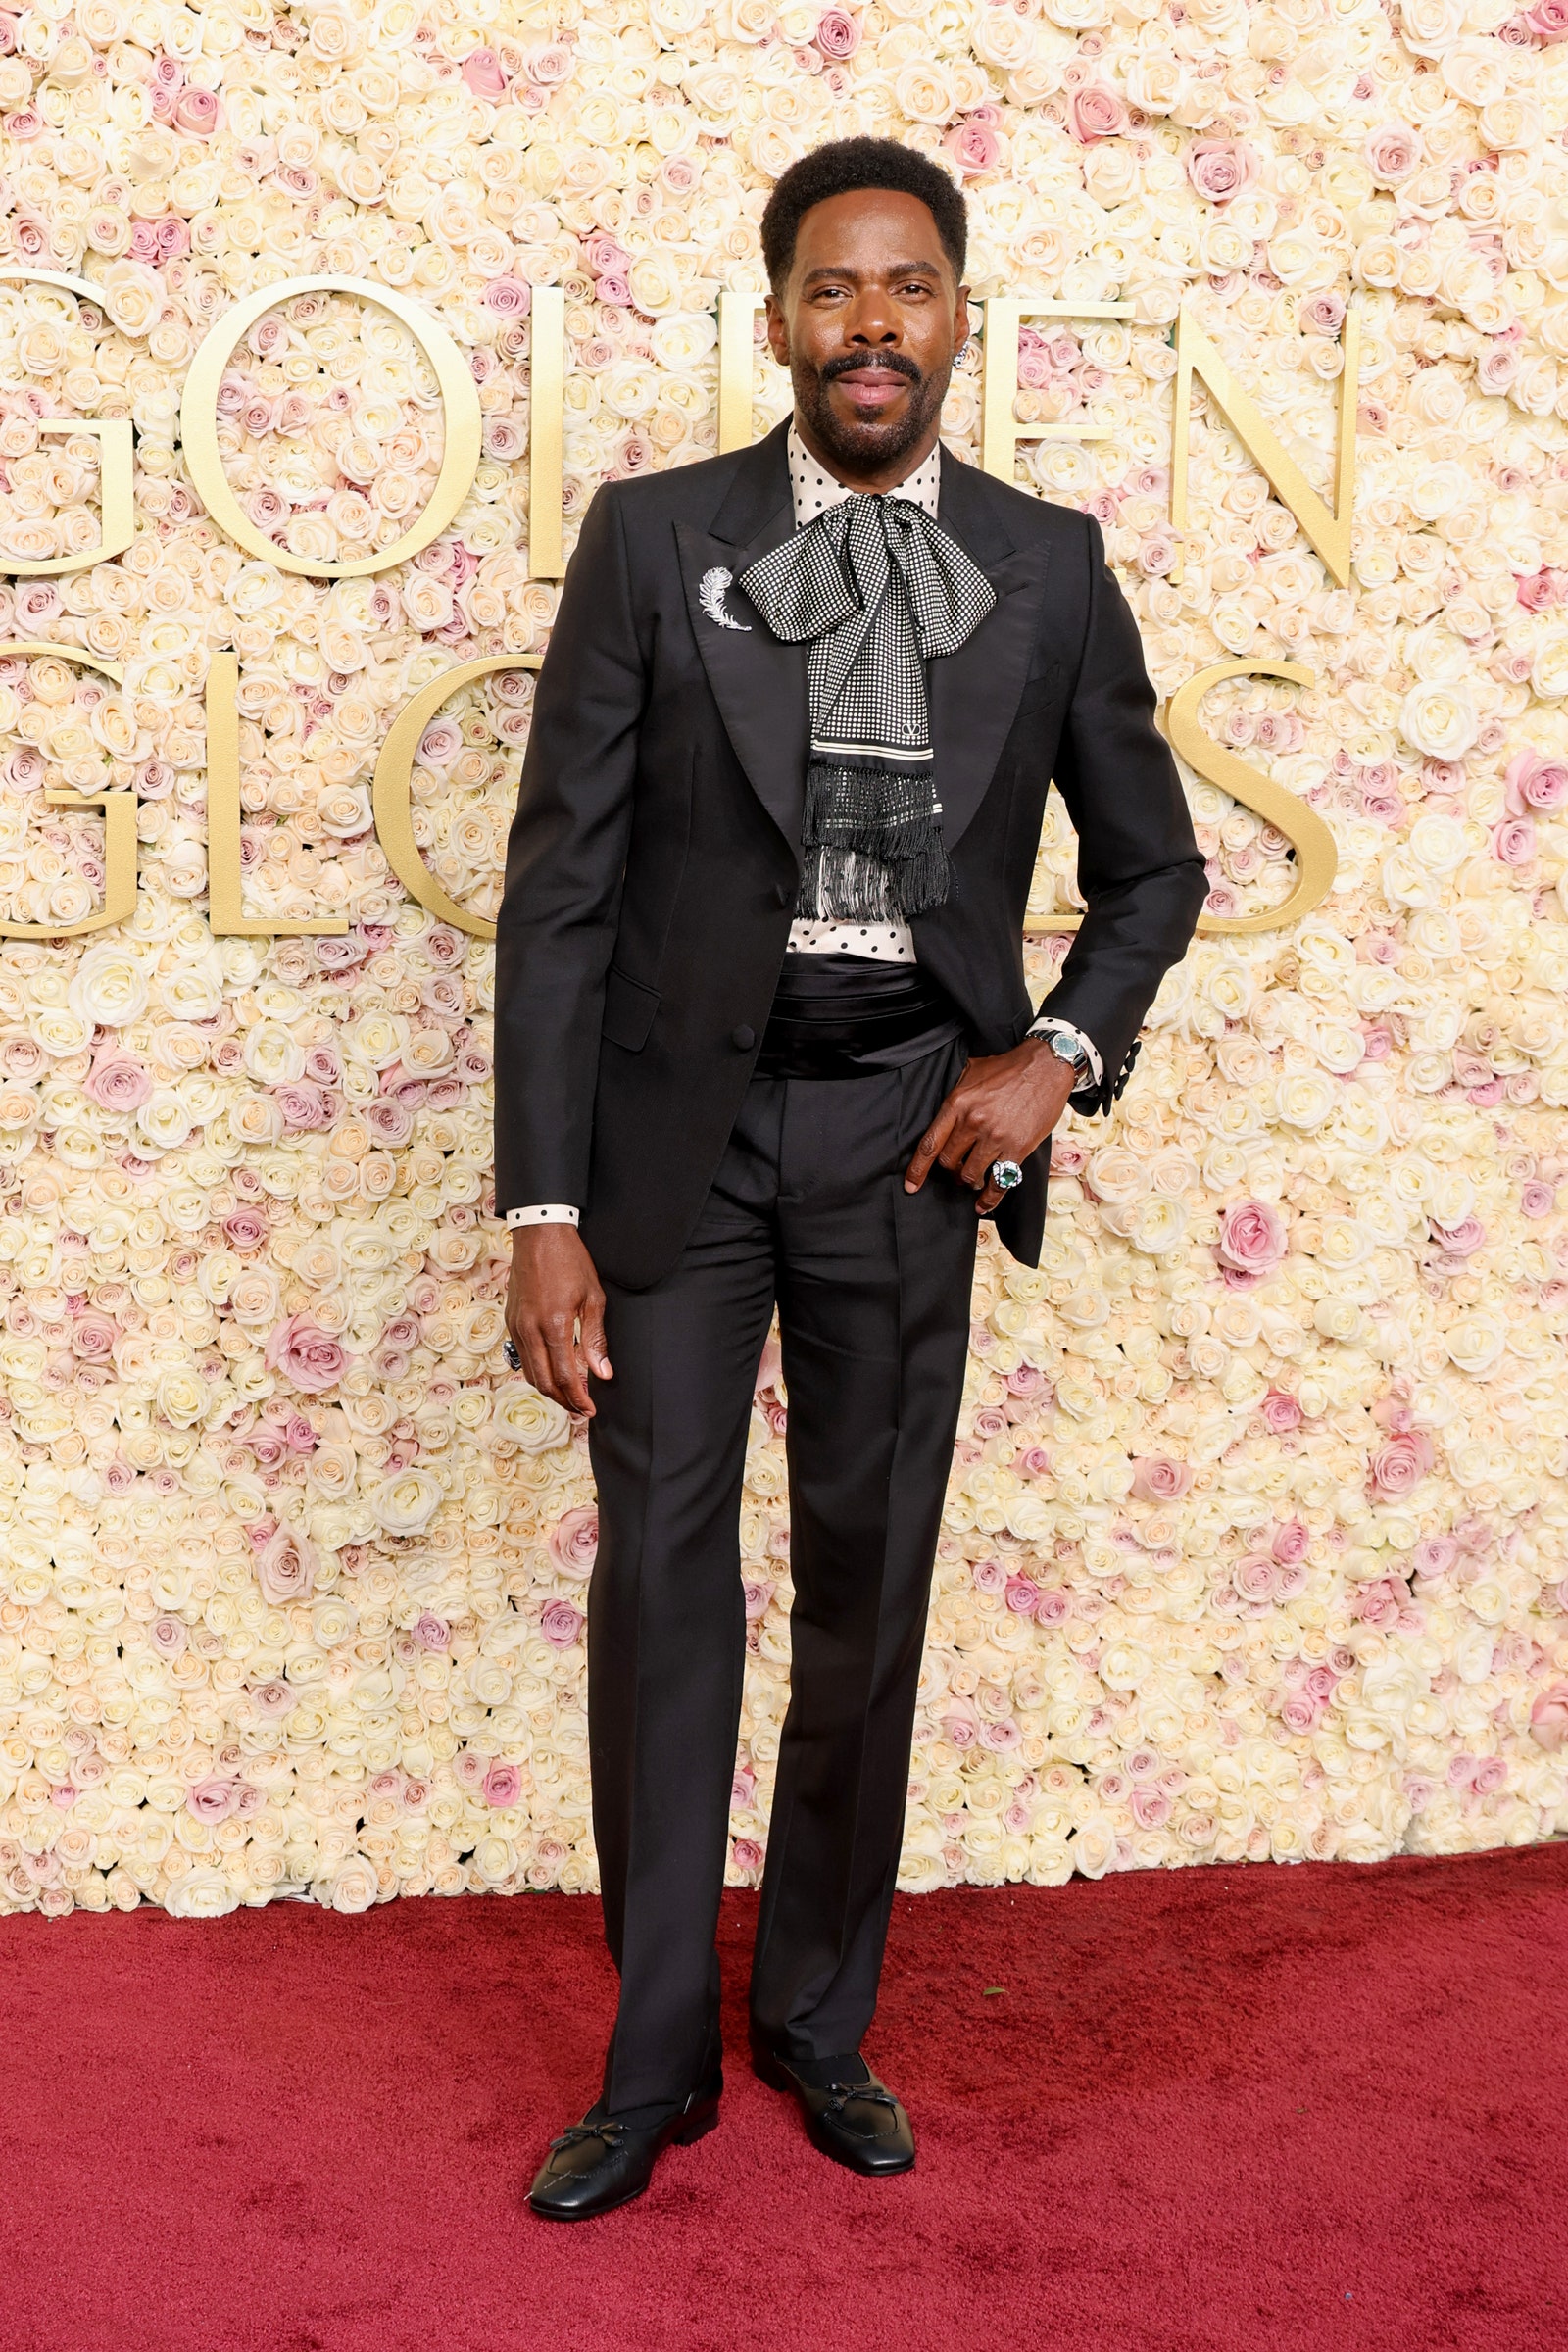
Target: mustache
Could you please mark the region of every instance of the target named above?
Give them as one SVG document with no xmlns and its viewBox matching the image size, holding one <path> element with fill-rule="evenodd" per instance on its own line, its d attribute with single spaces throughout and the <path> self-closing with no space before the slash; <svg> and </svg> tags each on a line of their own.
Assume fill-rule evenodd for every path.
<svg viewBox="0 0 1568 2352">
<path fill-rule="evenodd" d="M 917 385 L 923 380 L 922 369 L 909 358 L 901 352 L 873 352 L 864 354 L 847 353 L 837 355 L 825 363 L 818 371 L 818 380 L 825 387 L 846 374 L 879 369 L 898 374 Z"/>
</svg>

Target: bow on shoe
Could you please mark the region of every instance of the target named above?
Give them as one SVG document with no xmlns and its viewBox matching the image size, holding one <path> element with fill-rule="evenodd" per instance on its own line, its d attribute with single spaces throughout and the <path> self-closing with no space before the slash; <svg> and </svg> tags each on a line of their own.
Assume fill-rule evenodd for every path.
<svg viewBox="0 0 1568 2352">
<path fill-rule="evenodd" d="M 619 2145 L 629 2128 L 620 2119 L 609 2119 L 598 2125 L 582 2124 L 568 2128 L 564 2133 L 550 2142 L 551 2152 L 563 2151 L 596 2138 L 602 2140 L 612 2152 Z"/>
<path fill-rule="evenodd" d="M 897 2114 L 900 2102 L 884 2087 L 868 2083 L 857 2085 L 834 2082 L 827 2086 L 829 2097 L 823 2113 L 837 2121 L 844 2120 L 844 2111 L 850 2101 L 857 2100 L 885 2107 Z"/>
</svg>

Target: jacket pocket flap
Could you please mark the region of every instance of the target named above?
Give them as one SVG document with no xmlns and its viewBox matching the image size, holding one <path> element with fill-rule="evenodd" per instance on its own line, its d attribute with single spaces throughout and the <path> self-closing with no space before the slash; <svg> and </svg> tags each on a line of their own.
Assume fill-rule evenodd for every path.
<svg viewBox="0 0 1568 2352">
<path fill-rule="evenodd" d="M 612 966 L 608 974 L 602 1029 L 603 1037 L 629 1052 L 640 1052 L 645 1044 L 661 1001 L 659 993 L 632 979 Z"/>
</svg>

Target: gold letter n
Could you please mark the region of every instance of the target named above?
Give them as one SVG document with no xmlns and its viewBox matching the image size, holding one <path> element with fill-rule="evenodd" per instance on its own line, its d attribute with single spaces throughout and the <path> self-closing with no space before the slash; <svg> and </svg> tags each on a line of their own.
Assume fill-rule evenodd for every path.
<svg viewBox="0 0 1568 2352">
<path fill-rule="evenodd" d="M 1175 343 L 1177 363 L 1171 470 L 1171 522 L 1178 535 L 1187 528 L 1193 374 L 1198 374 L 1278 497 L 1289 509 L 1339 587 L 1350 585 L 1350 539 L 1354 498 L 1355 439 L 1358 386 L 1359 321 L 1354 310 L 1347 311 L 1343 330 L 1344 359 L 1338 408 L 1335 501 L 1333 509 L 1315 492 L 1251 399 L 1184 305 L 1178 317 Z"/>
</svg>

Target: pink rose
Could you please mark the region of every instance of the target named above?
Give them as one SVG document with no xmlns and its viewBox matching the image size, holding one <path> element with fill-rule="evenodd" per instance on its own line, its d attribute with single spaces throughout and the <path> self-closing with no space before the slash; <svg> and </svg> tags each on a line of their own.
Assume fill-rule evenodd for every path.
<svg viewBox="0 0 1568 2352">
<path fill-rule="evenodd" d="M 569 1647 L 576 1642 L 585 1621 L 583 1612 L 563 1597 L 553 1596 L 543 1604 L 540 1615 L 540 1632 L 545 1640 L 560 1650 Z"/>
<path fill-rule="evenodd" d="M 1132 1492 L 1137 1499 L 1162 1502 L 1178 1499 L 1190 1492 L 1194 1476 L 1191 1467 L 1168 1457 L 1133 1457 L 1134 1476 Z"/>
<path fill-rule="evenodd" d="M 1310 1541 L 1309 1531 L 1300 1520 L 1290 1520 L 1279 1525 L 1274 1532 L 1270 1547 L 1274 1560 L 1281 1565 L 1290 1565 L 1305 1560 Z"/>
<path fill-rule="evenodd" d="M 110 1361 L 118 1333 L 112 1319 L 101 1311 L 88 1308 L 74 1321 L 71 1342 L 72 1351 L 80 1361 L 104 1365 Z"/>
<path fill-rule="evenodd" d="M 1553 1187 L 1540 1180 L 1531 1180 L 1522 1187 L 1520 1198 L 1521 1214 L 1534 1220 L 1551 1215 L 1555 1207 L 1555 1192 Z"/>
<path fill-rule="evenodd" d="M 527 316 L 531 307 L 531 289 L 527 282 L 510 275 L 493 278 L 486 286 L 482 299 L 485 308 L 500 317 L 520 318 Z"/>
<path fill-rule="evenodd" d="M 1091 82 L 1080 86 L 1072 92 L 1068 105 L 1068 127 L 1078 142 L 1086 144 L 1123 134 L 1129 127 L 1128 112 L 1123 100 L 1107 85 Z"/>
<path fill-rule="evenodd" d="M 1559 1683 L 1540 1693 L 1532 1705 L 1530 1723 L 1532 1734 L 1539 1745 L 1554 1753 L 1568 1745 L 1568 1683 Z"/>
<path fill-rule="evenodd" d="M 1535 4 L 1523 14 L 1523 23 L 1537 37 L 1549 45 L 1568 39 L 1568 0 L 1535 0 Z"/>
<path fill-rule="evenodd" d="M 1187 167 L 1192 183 L 1199 194 L 1216 205 L 1224 204 L 1256 182 L 1260 169 L 1254 151 L 1244 142 L 1225 139 L 1199 139 L 1188 152 Z"/>
<path fill-rule="evenodd" d="M 1286 1228 L 1278 1211 L 1264 1201 L 1249 1200 L 1230 1205 L 1222 1214 L 1218 1250 L 1221 1265 L 1236 1272 L 1257 1276 L 1270 1272 L 1283 1260 L 1286 1250 Z"/>
<path fill-rule="evenodd" d="M 258 1583 L 265 1599 L 273 1606 L 309 1598 L 314 1592 L 318 1568 L 316 1550 L 307 1538 L 290 1525 L 280 1525 L 261 1547 L 256 1563 Z"/>
<path fill-rule="evenodd" d="M 153 1090 L 152 1075 L 133 1054 L 118 1048 L 109 1048 L 98 1054 L 82 1083 L 83 1091 L 92 1101 L 111 1112 L 130 1112 L 148 1100 Z"/>
<path fill-rule="evenodd" d="M 197 136 L 210 136 L 219 127 L 220 117 L 219 101 L 211 90 L 188 85 L 179 95 L 173 108 L 172 121 L 175 126 Z"/>
<path fill-rule="evenodd" d="M 249 1693 L 254 1708 L 267 1720 L 279 1720 L 292 1712 L 298 1702 L 298 1691 L 282 1679 L 273 1679 L 255 1687 Z"/>
<path fill-rule="evenodd" d="M 304 1080 L 281 1085 L 274 1090 L 274 1098 L 286 1128 L 292 1131 L 319 1130 L 329 1124 L 329 1112 L 326 1101 L 319 1087 Z"/>
<path fill-rule="evenodd" d="M 732 1842 L 732 1859 L 737 1869 L 750 1881 L 754 1881 L 761 1869 L 764 1857 L 762 1845 L 751 1838 L 737 1838 Z"/>
<path fill-rule="evenodd" d="M 1308 1734 L 1313 1730 L 1320 1717 L 1320 1709 L 1314 1700 L 1304 1692 L 1297 1692 L 1287 1699 L 1281 1709 L 1281 1720 L 1288 1730 L 1298 1735 Z"/>
<path fill-rule="evenodd" d="M 188 1629 L 181 1620 L 166 1616 L 155 1621 L 151 1629 L 151 1642 L 160 1655 L 167 1658 L 181 1654 L 187 1648 Z"/>
<path fill-rule="evenodd" d="M 1012 1612 L 1028 1616 L 1033 1615 L 1040 1597 L 1039 1588 L 1028 1577 L 1020 1575 L 1008 1579 L 1005 1589 L 1007 1608 Z"/>
<path fill-rule="evenodd" d="M 1432 1221 L 1431 1232 L 1434 1240 L 1445 1252 L 1451 1256 L 1466 1257 L 1484 1246 L 1486 1238 L 1485 1227 L 1472 1215 L 1453 1227 L 1444 1227 Z"/>
<path fill-rule="evenodd" d="M 439 715 L 425 729 L 418 746 L 417 757 L 420 763 L 426 767 L 446 768 L 464 748 L 462 732 L 455 720 Z"/>
<path fill-rule="evenodd" d="M 1514 755 L 1508 763 L 1504 776 L 1505 804 L 1511 815 L 1522 816 L 1530 809 L 1555 812 L 1568 807 L 1568 762 L 1526 749 Z"/>
<path fill-rule="evenodd" d="M 843 9 L 829 7 L 819 16 L 813 37 L 814 44 L 824 58 L 834 62 L 848 59 L 858 51 L 861 40 L 861 30 L 858 21 Z"/>
<path fill-rule="evenodd" d="M 1407 1431 L 1385 1440 L 1373 1456 L 1371 1468 L 1372 1482 L 1382 1495 L 1392 1498 L 1405 1497 L 1434 1467 L 1435 1453 L 1431 1438 L 1423 1431 Z"/>
<path fill-rule="evenodd" d="M 521 1777 L 518 1765 L 498 1761 L 491 1763 L 483 1778 L 482 1792 L 486 1802 L 492 1807 L 503 1808 L 514 1806 L 519 1801 L 521 1790 Z"/>
<path fill-rule="evenodd" d="M 1544 568 L 1535 574 L 1518 576 L 1516 582 L 1516 600 L 1522 609 L 1534 612 L 1550 609 L 1561 601 L 1558 575 L 1549 568 Z M 1534 755 L 1520 754 L 1518 760 L 1531 759 Z"/>
<path fill-rule="evenodd" d="M 450 1642 L 450 1629 L 447 1623 L 426 1609 L 420 1615 L 412 1629 L 413 1639 L 422 1650 L 436 1653 L 445 1651 Z"/>
<path fill-rule="evenodd" d="M 261 1211 L 253 1207 L 241 1206 L 233 1211 L 223 1222 L 223 1234 L 230 1247 L 238 1252 L 259 1249 L 267 1239 L 270 1230 L 269 1220 Z"/>
<path fill-rule="evenodd" d="M 1259 1415 L 1271 1435 L 1289 1435 L 1301 1428 L 1303 1416 L 1297 1397 L 1285 1392 L 1269 1391 L 1259 1406 Z"/>
<path fill-rule="evenodd" d="M 995 170 L 1001 157 L 1000 141 L 990 126 L 972 122 L 953 125 L 944 136 L 944 148 L 953 159 L 961 174 L 968 176 Z"/>
<path fill-rule="evenodd" d="M 1403 122 L 1391 122 L 1375 128 L 1367 137 L 1363 151 L 1369 172 L 1377 184 L 1387 187 L 1396 187 L 1414 171 L 1420 156 L 1420 147 L 1415 132 Z"/>
<path fill-rule="evenodd" d="M 565 1512 L 552 1531 L 549 1541 L 549 1549 L 559 1569 L 572 1578 L 588 1578 L 596 1560 L 599 1537 L 598 1511 L 592 1506 L 578 1506 Z"/>
<path fill-rule="evenodd" d="M 564 82 L 571 72 L 573 61 L 573 50 L 563 41 L 538 45 L 527 52 L 524 61 L 524 69 L 530 81 L 544 88 L 556 86 Z"/>
<path fill-rule="evenodd" d="M 1323 292 L 1310 297 L 1300 305 L 1298 316 L 1302 326 L 1309 330 L 1331 338 L 1338 336 L 1343 325 L 1346 310 L 1345 298 L 1337 292 Z M 1285 748 L 1297 748 L 1294 743 Z"/>
<path fill-rule="evenodd" d="M 1493 855 L 1498 861 L 1515 868 L 1530 864 L 1537 855 L 1536 827 L 1528 817 L 1505 818 L 1491 829 L 1490 839 Z"/>
<path fill-rule="evenodd" d="M 217 1822 L 227 1818 L 238 1809 L 243 1791 L 241 1784 L 232 1778 L 211 1777 L 196 1783 L 187 1792 L 187 1808 L 199 1821 Z"/>
<path fill-rule="evenodd" d="M 507 76 L 495 52 L 488 48 L 479 48 L 470 53 L 462 66 L 462 77 L 472 94 L 485 98 L 494 99 L 504 96 L 509 86 Z"/>
<path fill-rule="evenodd" d="M 1458 1547 L 1451 1538 L 1444 1536 L 1433 1536 L 1422 1540 L 1415 1547 L 1411 1555 L 1412 1570 L 1417 1575 L 1429 1578 L 1436 1578 L 1448 1572 L 1458 1559 Z"/>
<path fill-rule="evenodd" d="M 1491 343 L 1478 360 L 1476 371 L 1477 384 L 1484 393 L 1493 396 L 1504 395 L 1517 377 L 1520 359 L 1518 349 L 1498 340 Z"/>
<path fill-rule="evenodd" d="M 1232 1570 L 1232 1581 L 1238 1593 L 1250 1601 L 1262 1601 L 1274 1597 L 1276 1587 L 1276 1564 L 1264 1553 L 1246 1555 L 1236 1562 Z"/>
<path fill-rule="evenodd" d="M 1390 1577 L 1377 1580 L 1358 1589 L 1353 1611 L 1359 1621 L 1380 1630 L 1397 1629 L 1401 1613 L 1409 1597 L 1407 1590 L 1399 1580 Z"/>
<path fill-rule="evenodd" d="M 303 1309 L 275 1328 L 263 1350 L 265 1363 L 306 1394 L 319 1394 L 335 1386 L 347 1365 L 346 1354 L 338 1341 L 320 1329 Z"/>
</svg>

